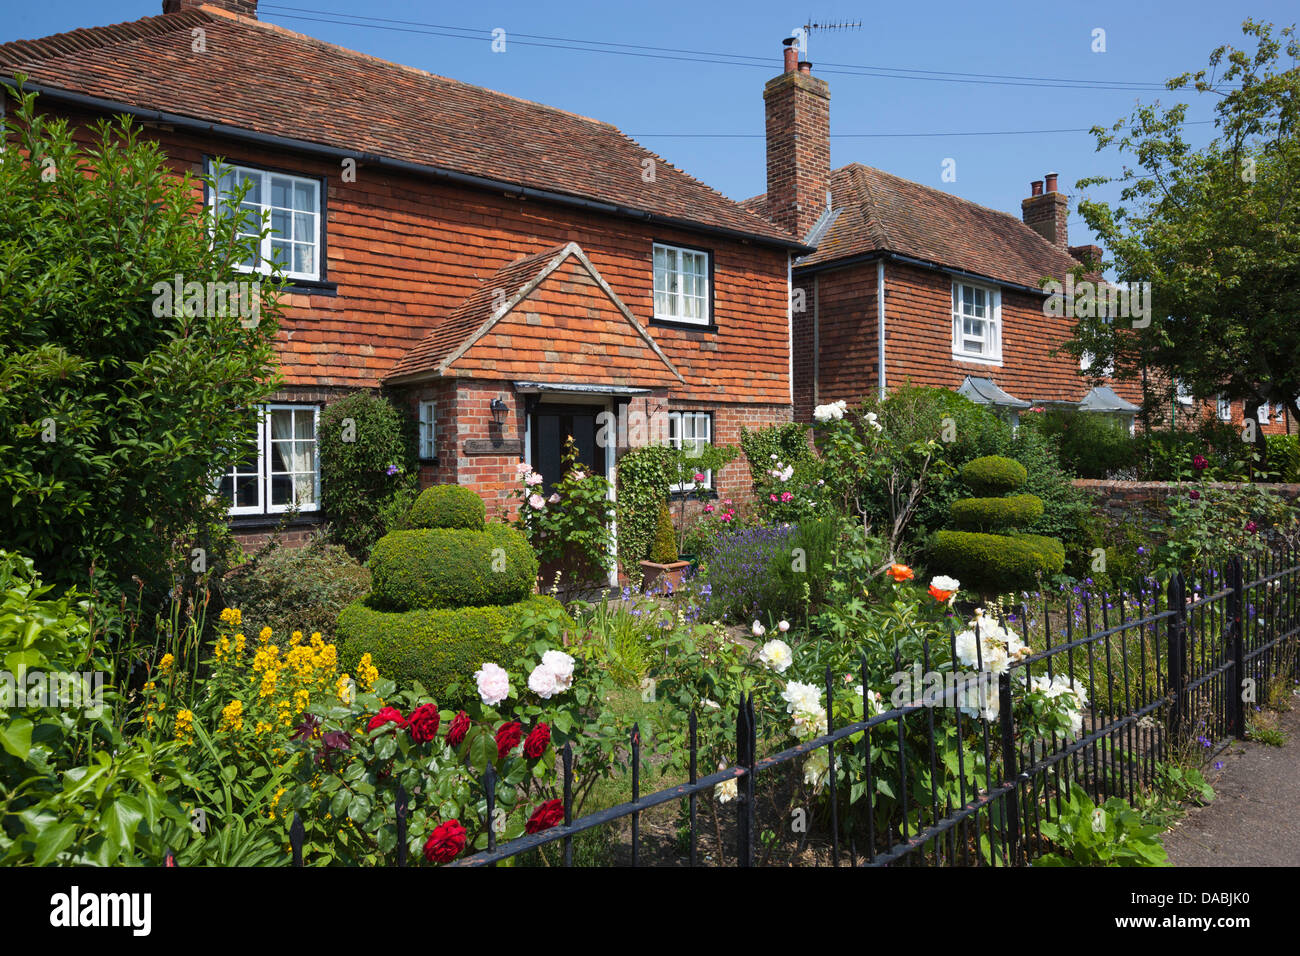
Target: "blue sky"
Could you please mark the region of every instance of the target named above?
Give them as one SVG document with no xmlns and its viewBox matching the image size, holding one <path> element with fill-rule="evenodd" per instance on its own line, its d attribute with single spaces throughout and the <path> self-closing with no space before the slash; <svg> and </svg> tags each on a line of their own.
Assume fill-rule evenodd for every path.
<svg viewBox="0 0 1300 956">
<path fill-rule="evenodd" d="M 1017 213 L 1032 180 L 1058 170 L 1063 188 L 1077 199 L 1076 179 L 1120 170 L 1116 152 L 1096 153 L 1092 137 L 1083 132 L 962 136 L 953 133 L 1083 129 L 1125 116 L 1138 100 L 1173 102 L 1169 91 L 1081 89 L 852 75 L 830 71 L 856 67 L 1157 84 L 1172 75 L 1204 66 L 1209 52 L 1222 42 L 1242 46 L 1240 24 L 1248 16 L 1285 25 L 1297 21 L 1295 0 L 1258 0 L 1252 4 L 1178 0 L 1130 2 L 977 3 L 966 0 L 932 0 L 926 4 L 818 4 L 818 17 L 863 21 L 860 30 L 812 34 L 809 51 L 815 71 L 832 85 L 832 163 L 862 162 L 989 206 Z M 412 0 L 262 0 L 261 19 L 371 54 L 611 122 L 675 164 L 732 198 L 743 199 L 765 189 L 762 85 L 780 70 L 781 40 L 808 15 L 807 5 L 766 1 L 682 4 L 602 2 L 445 4 Z M 128 20 L 159 12 L 162 0 L 68 0 L 39 4 L 6 2 L 0 42 Z M 680 54 L 641 50 L 618 55 L 567 49 L 569 39 L 703 52 Z M 350 14 L 401 21 L 383 29 L 319 21 Z M 1188 119 L 1211 119 L 1212 103 L 1193 98 Z M 1076 244 L 1091 240 L 1072 206 L 1070 238 Z M 711 54 L 734 54 L 766 61 L 755 65 L 738 65 Z M 506 52 L 492 52 L 491 30 L 506 30 Z M 956 181 L 941 181 L 944 160 L 955 160 Z M 1105 52 L 1092 52 L 1097 28 L 1105 31 Z M 1211 135 L 1212 126 L 1193 127 L 1192 141 Z M 746 137 L 712 138 L 715 133 L 750 134 Z M 936 136 L 854 135 L 940 133 Z"/>
</svg>

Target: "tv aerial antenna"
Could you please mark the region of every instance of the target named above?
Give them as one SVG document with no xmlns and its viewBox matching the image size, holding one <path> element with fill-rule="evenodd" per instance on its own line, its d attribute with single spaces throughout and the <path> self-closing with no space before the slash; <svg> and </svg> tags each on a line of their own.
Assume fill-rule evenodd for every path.
<svg viewBox="0 0 1300 956">
<path fill-rule="evenodd" d="M 826 32 L 831 31 L 845 31 L 861 29 L 862 21 L 845 21 L 827 22 L 815 21 L 810 18 L 808 22 L 792 30 L 790 35 L 798 39 L 799 59 L 809 61 L 808 41 L 814 31 Z"/>
</svg>

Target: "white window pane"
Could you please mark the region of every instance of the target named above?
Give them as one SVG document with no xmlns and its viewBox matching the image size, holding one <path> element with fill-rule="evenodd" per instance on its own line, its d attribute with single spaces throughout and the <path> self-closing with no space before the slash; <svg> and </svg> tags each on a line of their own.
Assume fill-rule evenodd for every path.
<svg viewBox="0 0 1300 956">
<path fill-rule="evenodd" d="M 293 184 L 288 178 L 280 176 L 271 176 L 271 185 L 270 205 L 285 208 L 290 207 Z"/>
<path fill-rule="evenodd" d="M 272 409 L 271 414 L 271 436 L 273 440 L 284 439 L 292 437 L 292 409 Z"/>
<path fill-rule="evenodd" d="M 294 183 L 294 209 L 314 213 L 317 209 L 317 187 L 315 183 L 299 181 Z"/>
<path fill-rule="evenodd" d="M 297 243 L 294 246 L 294 256 L 293 271 L 302 274 L 316 274 L 315 249 L 313 245 Z"/>
</svg>

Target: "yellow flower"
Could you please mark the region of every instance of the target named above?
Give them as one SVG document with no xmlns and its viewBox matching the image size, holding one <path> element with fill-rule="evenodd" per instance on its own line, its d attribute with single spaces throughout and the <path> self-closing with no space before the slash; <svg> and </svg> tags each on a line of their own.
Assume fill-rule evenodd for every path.
<svg viewBox="0 0 1300 956">
<path fill-rule="evenodd" d="M 242 612 L 236 608 L 227 608 L 222 611 L 220 615 L 220 620 L 225 623 L 238 627 L 242 624 Z"/>
<path fill-rule="evenodd" d="M 279 803 L 282 797 L 286 793 L 286 788 L 282 787 L 274 794 L 268 815 L 270 819 L 275 819 L 275 811 L 279 808 Z"/>
<path fill-rule="evenodd" d="M 276 693 L 277 685 L 278 672 L 274 670 L 268 670 L 263 675 L 259 692 L 259 697 L 264 698 L 272 696 Z"/>
<path fill-rule="evenodd" d="M 305 689 L 298 689 L 294 695 L 295 712 L 300 713 L 306 709 L 310 701 L 310 697 L 309 692 Z"/>
<path fill-rule="evenodd" d="M 166 653 L 158 664 L 159 673 L 165 675 L 170 672 L 174 664 L 174 656 L 170 653 Z"/>
<path fill-rule="evenodd" d="M 146 713 L 146 724 L 149 729 L 152 729 L 154 722 L 154 715 L 151 713 Z"/>
<path fill-rule="evenodd" d="M 338 680 L 335 686 L 336 695 L 340 701 L 345 704 L 351 704 L 355 698 L 355 688 L 351 679 L 347 673 L 343 673 Z"/>
<path fill-rule="evenodd" d="M 241 701 L 236 699 L 222 709 L 222 716 L 221 731 L 238 731 L 242 729 L 243 719 L 243 706 Z"/>
<path fill-rule="evenodd" d="M 259 737 L 263 734 L 274 730 L 274 725 L 258 719 L 255 726 L 255 732 Z"/>
<path fill-rule="evenodd" d="M 273 671 L 278 669 L 279 648 L 275 645 L 267 645 L 258 649 L 254 655 L 253 666 L 254 672 Z"/>
<path fill-rule="evenodd" d="M 310 638 L 310 642 L 313 647 L 319 649 L 323 647 L 323 640 L 320 632 L 313 632 Z"/>
<path fill-rule="evenodd" d="M 293 631 L 290 642 L 292 646 L 296 646 L 301 643 L 303 636 L 301 631 Z"/>
<path fill-rule="evenodd" d="M 236 656 L 242 656 L 245 649 L 246 639 L 245 635 L 241 632 L 236 634 L 233 647 Z"/>
<path fill-rule="evenodd" d="M 214 656 L 219 661 L 224 660 L 229 653 L 230 649 L 230 642 L 227 637 L 221 636 L 217 641 L 215 645 Z"/>
<path fill-rule="evenodd" d="M 259 633 L 259 642 L 265 643 L 269 641 L 273 633 L 272 629 L 268 626 L 264 626 Z"/>
<path fill-rule="evenodd" d="M 175 728 L 175 740 L 186 743 L 190 742 L 190 738 L 193 728 L 193 715 L 191 711 L 186 708 L 177 712 Z"/>
<path fill-rule="evenodd" d="M 370 653 L 366 652 L 362 657 L 358 665 L 357 682 L 363 690 L 370 690 L 374 683 L 379 677 L 378 670 L 373 665 Z"/>
</svg>

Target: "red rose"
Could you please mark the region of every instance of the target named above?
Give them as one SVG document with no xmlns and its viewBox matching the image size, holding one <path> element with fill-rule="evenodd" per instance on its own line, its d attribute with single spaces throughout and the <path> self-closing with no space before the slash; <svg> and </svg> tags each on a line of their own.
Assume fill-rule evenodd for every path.
<svg viewBox="0 0 1300 956">
<path fill-rule="evenodd" d="M 436 827 L 425 844 L 424 853 L 428 861 L 438 863 L 449 862 L 462 852 L 466 843 L 466 831 L 457 819 L 453 819 L 443 823 Z"/>
<path fill-rule="evenodd" d="M 393 707 L 389 706 L 384 708 L 372 717 L 367 727 L 367 731 L 373 731 L 389 723 L 395 724 L 398 729 L 404 729 L 408 723 L 399 710 Z"/>
<path fill-rule="evenodd" d="M 498 751 L 498 758 L 502 759 L 519 744 L 522 737 L 522 725 L 515 720 L 501 725 L 495 735 Z"/>
<path fill-rule="evenodd" d="M 462 743 L 470 728 L 471 722 L 466 713 L 462 710 L 454 717 L 449 726 L 446 738 L 448 744 L 453 748 L 457 747 Z"/>
<path fill-rule="evenodd" d="M 543 803 L 536 808 L 525 826 L 526 833 L 534 834 L 553 827 L 564 820 L 564 811 L 561 800 L 553 799 Z"/>
<path fill-rule="evenodd" d="M 529 734 L 524 744 L 524 756 L 529 759 L 537 759 L 543 755 L 550 743 L 550 727 L 542 721 Z"/>
<path fill-rule="evenodd" d="M 429 703 L 425 703 L 416 708 L 408 718 L 407 727 L 413 740 L 420 742 L 426 742 L 435 739 L 439 727 L 440 719 L 436 705 Z"/>
</svg>

